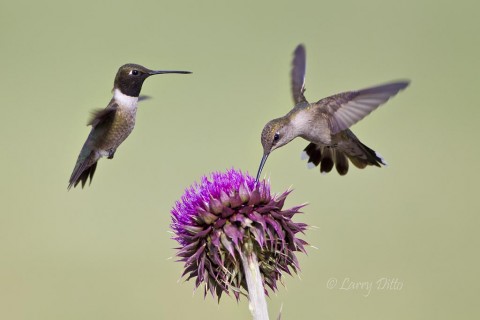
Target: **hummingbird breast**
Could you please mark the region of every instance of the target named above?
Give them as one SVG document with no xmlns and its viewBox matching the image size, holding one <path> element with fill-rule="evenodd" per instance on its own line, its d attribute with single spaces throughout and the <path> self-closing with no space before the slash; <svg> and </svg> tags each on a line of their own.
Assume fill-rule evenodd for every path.
<svg viewBox="0 0 480 320">
<path fill-rule="evenodd" d="M 320 114 L 315 113 L 310 106 L 306 106 L 308 107 L 295 108 L 290 116 L 291 123 L 295 129 L 295 134 L 309 141 L 322 145 L 331 145 L 331 132 L 329 128 L 327 119 Z"/>
<path fill-rule="evenodd" d="M 106 133 L 104 138 L 100 145 L 99 144 L 99 149 L 107 151 L 116 149 L 130 134 L 132 132 L 135 125 L 136 115 L 137 108 L 126 108 L 119 106 L 116 112 L 110 128 Z"/>
</svg>

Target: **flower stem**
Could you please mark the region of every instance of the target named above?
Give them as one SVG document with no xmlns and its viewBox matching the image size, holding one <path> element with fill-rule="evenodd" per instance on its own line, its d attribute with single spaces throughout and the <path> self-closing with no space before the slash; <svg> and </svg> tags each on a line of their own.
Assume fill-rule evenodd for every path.
<svg viewBox="0 0 480 320">
<path fill-rule="evenodd" d="M 249 308 L 252 314 L 254 320 L 267 320 L 269 319 L 267 306 L 264 289 L 261 277 L 258 260 L 256 255 L 253 250 L 245 250 L 248 252 L 241 252 L 240 255 L 242 262 L 243 267 L 248 289 L 249 299 Z"/>
</svg>

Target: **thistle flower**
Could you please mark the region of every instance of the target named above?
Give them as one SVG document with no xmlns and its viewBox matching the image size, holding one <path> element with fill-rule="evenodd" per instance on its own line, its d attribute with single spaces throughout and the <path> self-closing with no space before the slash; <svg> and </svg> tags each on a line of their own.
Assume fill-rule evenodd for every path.
<svg viewBox="0 0 480 320">
<path fill-rule="evenodd" d="M 179 261 L 184 262 L 185 269 L 181 277 L 187 276 L 187 280 L 195 278 L 195 287 L 205 284 L 204 296 L 209 292 L 220 299 L 223 292 L 227 294 L 232 293 L 238 301 L 241 294 L 249 293 L 252 301 L 252 288 L 247 284 L 249 276 L 248 263 L 257 263 L 260 276 L 256 277 L 261 289 L 260 295 L 269 294 L 264 288 L 268 287 L 274 292 L 277 288 L 277 283 L 283 272 L 290 274 L 299 270 L 299 265 L 295 255 L 296 250 L 306 253 L 304 247 L 307 243 L 297 237 L 297 233 L 305 231 L 307 224 L 293 222 L 292 218 L 304 205 L 298 206 L 282 211 L 286 197 L 292 191 L 288 190 L 280 195 L 271 196 L 269 183 L 265 180 L 257 182 L 247 174 L 232 169 L 224 173 L 216 172 L 211 174 L 210 180 L 204 176 L 199 184 L 195 183 L 186 190 L 180 201 L 177 201 L 172 211 L 172 228 L 175 234 L 174 239 L 180 244 L 177 254 Z"/>
</svg>

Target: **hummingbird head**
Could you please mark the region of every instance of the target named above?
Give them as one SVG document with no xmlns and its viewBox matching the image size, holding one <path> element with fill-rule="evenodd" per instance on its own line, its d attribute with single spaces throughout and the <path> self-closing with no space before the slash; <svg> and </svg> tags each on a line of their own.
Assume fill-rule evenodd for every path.
<svg viewBox="0 0 480 320">
<path fill-rule="evenodd" d="M 192 73 L 188 71 L 181 71 L 159 70 L 157 71 L 149 69 L 137 64 L 125 64 L 119 68 L 115 78 L 114 85 L 114 89 L 118 89 L 124 94 L 128 96 L 134 97 L 138 97 L 140 93 L 143 83 L 145 79 L 153 75 L 171 73 L 188 74 Z"/>
<path fill-rule="evenodd" d="M 262 132 L 261 137 L 261 142 L 264 150 L 262 159 L 258 170 L 256 179 L 258 180 L 264 165 L 270 153 L 277 148 L 281 147 L 289 142 L 295 137 L 291 131 L 289 126 L 290 120 L 286 117 L 281 117 L 270 121 L 266 124 Z"/>
</svg>

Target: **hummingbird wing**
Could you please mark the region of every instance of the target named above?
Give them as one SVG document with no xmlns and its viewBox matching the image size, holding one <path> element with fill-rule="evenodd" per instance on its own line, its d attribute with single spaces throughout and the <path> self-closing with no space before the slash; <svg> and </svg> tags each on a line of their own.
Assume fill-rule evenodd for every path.
<svg viewBox="0 0 480 320">
<path fill-rule="evenodd" d="M 346 92 L 338 94 L 322 99 L 314 104 L 328 121 L 332 135 L 347 129 L 362 119 L 399 92 L 404 89 L 409 85 L 409 81 L 400 81 L 398 82 L 390 83 L 368 88 L 362 90 Z"/>
<path fill-rule="evenodd" d="M 113 121 L 118 105 L 112 100 L 106 108 L 93 111 L 90 119 L 87 124 L 92 126 L 92 129 L 80 152 L 76 164 L 69 181 L 68 189 L 76 187 L 80 181 L 83 188 L 89 177 L 91 182 L 96 169 L 97 162 L 100 156 L 94 151 L 93 147 L 95 139 L 99 136 L 99 131 L 105 130 L 105 124 L 110 123 Z"/>
<path fill-rule="evenodd" d="M 305 47 L 301 44 L 296 47 L 294 52 L 294 56 L 292 61 L 291 80 L 291 87 L 294 103 L 296 104 L 300 102 L 307 102 L 306 98 L 304 97 L 305 87 L 304 87 L 306 67 L 306 54 Z"/>
<path fill-rule="evenodd" d="M 110 102 L 108 106 L 106 108 L 102 109 L 98 109 L 93 111 L 90 119 L 87 123 L 87 125 L 91 125 L 94 128 L 112 120 L 115 116 L 118 106 L 116 103 Z"/>
<path fill-rule="evenodd" d="M 152 98 L 151 96 L 144 95 L 140 95 L 138 99 L 138 102 L 148 100 Z"/>
</svg>

